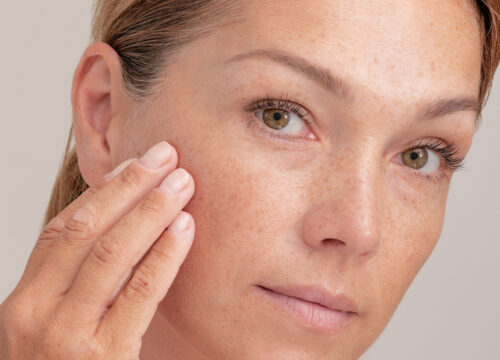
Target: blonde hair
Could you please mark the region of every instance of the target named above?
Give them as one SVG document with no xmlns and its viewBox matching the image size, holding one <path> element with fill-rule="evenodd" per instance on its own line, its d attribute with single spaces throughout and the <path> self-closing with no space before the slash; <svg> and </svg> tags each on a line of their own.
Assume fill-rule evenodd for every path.
<svg viewBox="0 0 500 360">
<path fill-rule="evenodd" d="M 96 42 L 101 41 L 110 45 L 120 56 L 125 89 L 138 104 L 154 92 L 169 64 L 175 60 L 175 50 L 208 33 L 221 22 L 225 22 L 233 15 L 239 14 L 241 1 L 229 0 L 97 0 L 94 6 L 91 41 Z M 474 5 L 481 30 L 483 52 L 479 98 L 482 110 L 487 101 L 495 72 L 500 60 L 500 2 L 496 0 L 472 0 Z M 54 217 L 89 187 L 84 180 L 79 170 L 77 155 L 74 147 L 70 150 L 73 131 L 73 124 L 69 133 L 63 160 L 53 187 L 49 203 L 45 215 L 43 227 Z"/>
</svg>

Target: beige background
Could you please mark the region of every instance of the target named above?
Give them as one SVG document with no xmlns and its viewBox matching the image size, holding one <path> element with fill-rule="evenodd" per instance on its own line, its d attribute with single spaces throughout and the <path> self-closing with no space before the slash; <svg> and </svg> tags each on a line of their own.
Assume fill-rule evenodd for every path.
<svg viewBox="0 0 500 360">
<path fill-rule="evenodd" d="M 89 40 L 92 0 L 69 1 L 63 0 L 21 2 L 3 0 L 0 5 L 0 153 L 3 164 L 0 177 L 0 301 L 4 300 L 18 282 L 39 231 L 43 215 L 63 152 L 71 121 L 70 90 L 73 72 Z M 361 359 L 366 360 L 403 359 L 407 360 L 436 359 L 500 359 L 500 152 L 500 74 L 495 84 L 483 116 L 483 124 L 476 136 L 465 165 L 467 169 L 456 174 L 452 181 L 442 236 L 433 253 L 406 294 L 391 321 L 381 336 Z"/>
</svg>

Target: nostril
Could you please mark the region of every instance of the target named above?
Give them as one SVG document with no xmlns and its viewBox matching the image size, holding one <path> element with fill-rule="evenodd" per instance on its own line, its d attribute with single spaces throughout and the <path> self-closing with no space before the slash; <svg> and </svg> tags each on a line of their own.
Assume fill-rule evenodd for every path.
<svg viewBox="0 0 500 360">
<path fill-rule="evenodd" d="M 327 243 L 330 243 L 335 246 L 341 246 L 346 245 L 345 242 L 342 241 L 337 239 L 330 238 L 326 238 L 326 239 L 322 240 Z"/>
</svg>

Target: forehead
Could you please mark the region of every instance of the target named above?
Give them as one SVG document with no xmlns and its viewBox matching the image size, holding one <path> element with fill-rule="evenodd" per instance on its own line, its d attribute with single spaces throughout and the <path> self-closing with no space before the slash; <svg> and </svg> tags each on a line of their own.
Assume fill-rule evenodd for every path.
<svg viewBox="0 0 500 360">
<path fill-rule="evenodd" d="M 400 94 L 405 91 L 409 94 L 435 92 L 440 95 L 452 88 L 461 93 L 477 94 L 479 88 L 482 47 L 479 28 L 470 0 L 286 0 L 250 0 L 244 2 L 244 15 L 242 21 L 230 25 L 224 35 L 227 56 L 257 48 L 274 48 L 283 49 L 307 58 L 313 62 L 338 72 L 342 70 L 342 75 L 359 90 L 367 90 L 378 96 L 394 97 L 396 91 Z"/>
</svg>

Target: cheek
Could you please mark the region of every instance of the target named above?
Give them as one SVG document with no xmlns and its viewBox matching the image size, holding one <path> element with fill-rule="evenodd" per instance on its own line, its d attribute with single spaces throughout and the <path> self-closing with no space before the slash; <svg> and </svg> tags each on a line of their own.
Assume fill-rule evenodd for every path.
<svg viewBox="0 0 500 360">
<path fill-rule="evenodd" d="M 252 263 L 260 263 L 273 245 L 272 240 L 283 240 L 283 233 L 280 237 L 276 232 L 290 224 L 287 218 L 290 208 L 285 205 L 289 187 L 276 171 L 265 162 L 235 149 L 231 152 L 226 151 L 213 152 L 202 160 L 204 165 L 196 165 L 197 173 L 197 192 L 186 208 L 195 218 L 200 238 L 200 249 L 206 254 L 210 253 L 215 257 L 229 260 L 223 266 L 236 272 L 243 264 L 237 262 L 244 258 L 246 271 Z"/>
<path fill-rule="evenodd" d="M 381 241 L 380 251 L 374 264 L 376 268 L 371 270 L 372 274 L 377 274 L 379 293 L 378 298 L 383 299 L 382 308 L 385 313 L 383 317 L 387 318 L 393 312 L 413 280 L 432 252 L 440 236 L 444 217 L 446 199 L 448 191 L 447 184 L 439 186 L 440 192 L 426 184 L 412 189 L 420 190 L 412 193 L 391 192 L 394 196 L 387 200 L 386 213 L 384 217 L 383 233 Z"/>
<path fill-rule="evenodd" d="M 393 252 L 397 253 L 401 263 L 406 263 L 411 265 L 413 272 L 421 267 L 432 251 L 440 235 L 442 228 L 448 191 L 448 182 L 445 181 L 439 185 L 423 183 L 419 186 L 413 187 L 411 193 L 395 193 L 395 197 L 392 200 L 392 205 L 388 207 L 388 212 L 391 223 L 387 226 L 391 228 L 390 235 L 391 241 L 387 241 Z"/>
<path fill-rule="evenodd" d="M 191 283 L 198 284 L 189 288 L 213 292 L 219 290 L 239 292 L 257 280 L 254 271 L 259 271 L 272 254 L 273 238 L 277 243 L 284 236 L 277 236 L 278 227 L 290 228 L 289 221 L 284 220 L 289 211 L 284 202 L 287 191 L 286 180 L 279 176 L 276 170 L 272 168 L 271 163 L 264 160 L 263 155 L 230 140 L 232 136 L 214 128 L 214 135 L 206 138 L 198 137 L 195 132 L 179 149 L 180 156 L 179 165 L 186 168 L 193 176 L 196 188 L 193 197 L 184 210 L 192 214 L 195 220 L 196 232 L 192 248 L 185 262 L 181 276 Z"/>
</svg>

